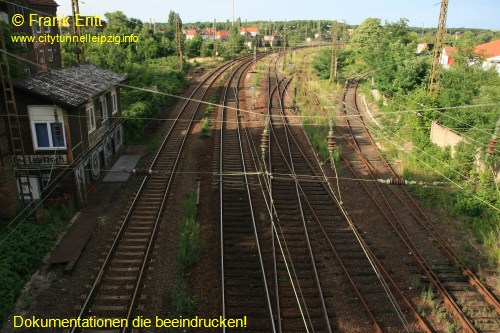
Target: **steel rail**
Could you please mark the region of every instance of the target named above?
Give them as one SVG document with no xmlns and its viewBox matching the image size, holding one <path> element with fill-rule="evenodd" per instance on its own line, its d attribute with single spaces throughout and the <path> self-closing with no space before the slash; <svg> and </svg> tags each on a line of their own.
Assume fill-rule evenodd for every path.
<svg viewBox="0 0 500 333">
<path fill-rule="evenodd" d="M 406 188 L 402 187 L 403 191 L 411 202 L 414 208 L 418 212 L 415 212 L 401 196 L 394 190 L 390 188 L 391 192 L 396 195 L 414 217 L 419 224 L 426 229 L 429 234 L 438 244 L 442 249 L 447 257 L 458 265 L 462 271 L 463 275 L 468 277 L 471 285 L 475 286 L 477 290 L 489 304 L 495 308 L 496 312 L 500 314 L 500 302 L 495 296 L 480 280 L 468 266 L 461 259 L 450 246 L 442 234 L 423 211 L 420 206 Z M 394 177 L 395 178 L 399 178 L 399 177 L 380 151 L 367 127 L 363 117 L 360 113 L 356 98 L 354 99 L 355 109 L 360 119 L 364 131 L 367 135 L 373 147 L 374 147 L 383 163 Z M 422 216 L 426 223 L 425 223 L 415 214 L 419 214 Z M 378 173 L 374 168 L 373 170 L 378 174 Z"/>
<path fill-rule="evenodd" d="M 454 299 L 449 293 L 440 280 L 430 267 L 407 232 L 398 216 L 394 211 L 387 198 L 381 189 L 378 183 L 375 184 L 382 197 L 392 214 L 397 224 L 395 224 L 368 189 L 366 185 L 362 182 L 360 182 L 367 193 L 380 211 L 409 250 L 414 254 L 413 256 L 441 297 L 466 329 L 471 332 L 477 333 L 478 331 L 471 322 Z M 360 156 L 370 171 L 370 177 L 375 180 L 373 168 L 374 169 L 361 151 L 359 144 L 355 138 L 349 118 L 346 117 L 349 131 L 353 139 L 351 141 L 355 145 Z M 357 176 L 359 175 L 350 165 L 349 163 L 346 163 L 351 171 Z M 343 156 L 343 160 L 347 162 L 349 161 Z M 347 114 L 346 109 L 343 110 Z M 401 230 L 396 226 L 400 226 Z"/>
<path fill-rule="evenodd" d="M 309 236 L 309 232 L 306 224 L 306 220 L 305 215 L 303 209 L 303 205 L 300 193 L 298 181 L 295 177 L 295 188 L 297 196 L 298 205 L 300 212 L 300 216 L 302 220 L 302 224 L 304 229 L 304 234 L 314 274 L 314 277 L 319 293 L 321 305 L 328 332 L 332 332 L 332 329 L 329 320 L 328 312 L 326 306 L 319 277 Z M 286 146 L 288 150 L 288 157 L 284 156 L 282 149 L 281 149 L 279 141 L 276 135 L 274 130 L 271 131 L 273 135 L 285 161 L 289 160 L 289 165 L 293 174 L 295 174 L 295 168 L 293 160 L 293 156 L 291 150 L 290 143 L 287 131 L 285 125 L 285 130 Z M 283 117 L 283 111 L 282 94 L 279 87 L 281 81 L 277 78 L 279 107 L 282 121 L 284 122 Z M 273 125 L 273 121 L 271 118 L 270 122 L 271 128 Z M 275 70 L 277 76 L 277 69 L 276 72 Z"/>
<path fill-rule="evenodd" d="M 384 267 L 372 250 L 366 243 L 356 229 L 352 227 L 352 229 L 364 250 L 368 252 L 369 259 L 374 261 L 377 265 L 377 268 L 381 270 L 385 278 L 389 281 L 393 288 L 398 294 L 410 311 L 412 315 L 419 323 L 422 329 L 427 332 L 432 332 L 432 330 L 415 309 L 415 308 L 399 288 L 390 274 L 386 271 Z M 321 184 L 327 191 L 329 195 L 342 212 L 342 208 L 334 194 L 334 191 L 328 186 L 324 184 L 329 182 L 324 172 L 320 163 L 320 167 L 323 173 L 322 177 L 325 177 L 325 182 Z M 322 176 L 316 172 L 298 143 L 296 141 L 292 135 L 292 137 L 301 154 L 308 165 L 310 170 L 318 176 Z M 312 145 L 304 131 L 304 135 L 312 148 Z M 321 229 L 324 230 L 322 225 L 320 224 Z M 318 218 L 316 222 L 320 223 Z M 362 299 L 361 295 L 358 296 Z M 304 195 L 306 197 L 305 192 Z"/>
<path fill-rule="evenodd" d="M 142 181 L 124 218 L 103 263 L 79 313 L 78 318 L 82 318 L 87 313 L 94 298 L 98 287 L 105 273 L 107 267 L 110 262 L 112 257 L 130 218 L 137 202 L 141 195 L 145 185 L 151 176 L 146 175 Z M 150 165 L 150 169 L 152 169 L 159 157 L 168 139 L 190 101 L 202 86 L 214 75 L 216 75 L 208 87 L 203 94 L 203 98 L 213 83 L 233 62 L 229 62 L 214 70 L 195 87 L 189 98 L 184 104 L 161 143 Z M 140 285 L 140 279 L 135 284 L 133 291 L 132 303 L 128 306 L 127 317 L 123 319 L 129 320 L 136 298 Z M 155 233 L 162 213 L 162 210 L 170 187 L 171 179 L 162 199 L 161 208 L 158 213 L 153 229 Z M 144 256 L 140 271 L 140 277 L 142 280 L 142 275 L 148 258 Z M 191 119 L 190 128 L 201 102 L 199 101 Z M 148 257 L 154 237 L 153 232 L 147 250 Z M 176 166 L 182 149 L 182 144 L 175 162 Z M 73 333 L 78 329 L 74 327 L 68 332 Z M 120 332 L 125 332 L 128 327 L 124 327 Z M 174 173 L 172 172 L 170 177 L 172 178 Z M 186 135 L 184 141 L 189 131 L 186 131 Z"/>
<path fill-rule="evenodd" d="M 239 107 L 239 87 L 242 76 L 252 63 L 253 60 L 242 64 L 232 73 L 226 85 L 223 96 L 223 103 L 221 116 L 220 145 L 220 210 L 221 221 L 220 225 L 221 231 L 221 263 L 222 285 L 222 292 L 223 316 L 225 317 L 226 313 L 225 290 L 224 245 L 224 218 L 223 214 L 224 210 L 224 191 L 223 187 L 224 181 L 223 177 L 224 171 L 224 126 L 226 114 L 226 108 L 228 100 L 228 92 L 233 81 L 237 77 L 235 90 L 234 90 L 236 105 L 236 123 L 240 161 L 242 166 L 249 206 L 257 251 L 259 256 L 259 262 L 262 275 L 268 309 L 273 333 L 276 333 L 275 323 L 267 281 L 260 242 L 260 239 L 258 234 L 253 207 L 252 197 L 249 185 L 246 168 L 240 129 L 241 125 Z M 222 332 L 227 332 L 224 327 Z M 240 71 L 239 75 L 236 74 Z"/>
</svg>

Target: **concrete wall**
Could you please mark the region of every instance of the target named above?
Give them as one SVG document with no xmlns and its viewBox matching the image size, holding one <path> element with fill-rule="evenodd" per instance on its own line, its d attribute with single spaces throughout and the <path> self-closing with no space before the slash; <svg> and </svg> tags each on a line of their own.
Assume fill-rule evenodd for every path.
<svg viewBox="0 0 500 333">
<path fill-rule="evenodd" d="M 464 138 L 447 128 L 442 126 L 435 121 L 433 121 L 431 127 L 430 140 L 434 143 L 443 148 L 448 147 L 446 146 L 451 146 L 452 156 L 455 152 L 455 146 L 460 142 L 464 140 Z"/>
</svg>

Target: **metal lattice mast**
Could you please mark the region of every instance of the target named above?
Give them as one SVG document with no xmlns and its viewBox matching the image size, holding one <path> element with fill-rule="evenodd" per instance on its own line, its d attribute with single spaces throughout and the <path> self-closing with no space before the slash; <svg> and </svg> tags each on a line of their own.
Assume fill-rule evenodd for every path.
<svg viewBox="0 0 500 333">
<path fill-rule="evenodd" d="M 12 156 L 12 163 L 15 172 L 15 176 L 19 182 L 21 197 L 25 203 L 29 203 L 34 200 L 30 182 L 29 173 L 26 167 L 26 158 L 22 134 L 14 92 L 8 60 L 3 29 L 0 25 L 0 45 L 1 49 L 0 56 L 0 73 L 8 128 L 6 133 L 10 134 L 10 140 Z"/>
<path fill-rule="evenodd" d="M 72 25 L 73 23 L 73 30 L 77 38 L 75 45 L 76 47 L 76 59 L 77 63 L 84 62 L 85 60 L 84 44 L 82 40 L 81 39 L 81 28 L 80 26 L 76 24 L 77 19 L 77 15 L 80 15 L 79 7 L 79 3 L 78 0 L 72 0 L 72 8 L 73 20 Z"/>
<path fill-rule="evenodd" d="M 337 48 L 338 28 L 337 23 L 335 20 L 332 24 L 332 55 L 330 71 L 330 81 L 332 81 L 336 78 L 337 74 Z"/>
<path fill-rule="evenodd" d="M 431 93 L 437 88 L 439 81 L 439 62 L 441 54 L 443 47 L 443 43 L 446 32 L 446 21 L 448 6 L 448 0 L 442 0 L 441 5 L 440 15 L 436 35 L 436 40 L 434 48 L 434 53 L 430 75 L 429 80 L 429 93 Z"/>
<path fill-rule="evenodd" d="M 217 30 L 216 27 L 216 19 L 214 19 L 213 24 L 213 39 L 214 43 L 213 54 L 214 60 L 215 62 L 215 57 L 218 56 L 217 52 L 217 48 L 216 35 Z"/>
<path fill-rule="evenodd" d="M 346 20 L 343 20 L 343 24 L 342 39 L 342 44 L 345 45 L 347 44 L 347 35 L 348 33 Z"/>
</svg>

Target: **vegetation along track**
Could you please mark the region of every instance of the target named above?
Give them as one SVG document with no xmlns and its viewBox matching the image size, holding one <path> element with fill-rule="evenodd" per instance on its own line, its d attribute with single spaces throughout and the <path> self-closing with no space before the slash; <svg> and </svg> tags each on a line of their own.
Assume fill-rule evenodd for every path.
<svg viewBox="0 0 500 333">
<path fill-rule="evenodd" d="M 267 167 L 271 174 L 269 192 L 272 198 L 278 241 L 284 248 L 284 256 L 278 256 L 278 278 L 282 326 L 283 331 L 330 332 L 336 330 L 356 330 L 345 326 L 346 317 L 360 316 L 341 312 L 350 305 L 341 303 L 337 296 L 345 293 L 345 281 L 351 286 L 350 294 L 355 296 L 346 299 L 359 309 L 360 301 L 364 312 L 364 324 L 358 322 L 358 331 L 364 331 L 368 325 L 378 332 L 431 331 L 383 269 L 378 267 L 377 259 L 349 220 L 337 206 L 338 201 L 325 183 L 325 177 L 311 149 L 307 150 L 302 148 L 304 141 L 299 139 L 303 132 L 291 126 L 285 114 L 283 94 L 289 82 L 275 77 L 273 86 L 269 76 L 269 133 Z"/>
<path fill-rule="evenodd" d="M 164 209 L 166 205 L 184 145 L 189 135 L 201 103 L 210 88 L 221 75 L 242 59 L 238 59 L 220 66 L 210 73 L 194 90 L 177 113 L 154 156 L 142 182 L 132 198 L 130 207 L 124 215 L 123 220 L 103 263 L 82 305 L 78 316 L 82 318 L 93 316 L 105 318 L 121 318 L 130 320 L 138 305 L 142 282 L 147 273 L 147 269 L 154 247 L 155 236 L 162 221 Z M 127 332 L 128 328 L 122 327 L 119 332 Z M 79 330 L 74 328 L 69 332 L 75 332 Z"/>
<path fill-rule="evenodd" d="M 500 332 L 500 307 L 497 299 L 453 250 L 446 240 L 408 192 L 406 188 L 396 188 L 382 185 L 375 180 L 382 178 L 391 180 L 393 184 L 403 183 L 381 154 L 367 129 L 358 107 L 356 89 L 358 85 L 354 82 L 349 82 L 346 86 L 344 97 L 343 126 L 336 126 L 343 138 L 352 149 L 346 149 L 343 158 L 345 164 L 355 177 L 370 180 L 370 184 L 360 182 L 370 199 L 374 202 L 385 219 L 389 228 L 397 235 L 402 247 L 406 247 L 425 284 L 429 283 L 460 322 L 464 330 L 470 332 Z"/>
</svg>

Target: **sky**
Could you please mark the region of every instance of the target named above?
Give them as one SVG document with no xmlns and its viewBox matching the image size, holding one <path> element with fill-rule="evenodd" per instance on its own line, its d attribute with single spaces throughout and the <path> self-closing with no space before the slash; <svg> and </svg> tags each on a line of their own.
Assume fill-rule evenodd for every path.
<svg viewBox="0 0 500 333">
<path fill-rule="evenodd" d="M 234 19 L 240 17 L 242 21 L 267 20 L 279 21 L 299 19 L 326 20 L 345 20 L 349 24 L 359 24 L 368 17 L 374 17 L 379 18 L 383 21 L 395 22 L 404 17 L 409 19 L 409 26 L 428 27 L 436 27 L 439 16 L 441 0 L 353 0 L 349 1 L 327 0 L 188 0 L 80 0 L 80 12 L 84 15 L 102 15 L 107 12 L 122 10 L 126 16 L 148 21 L 153 18 L 157 22 L 166 22 L 170 10 L 178 12 L 183 22 L 211 21 L 215 18 L 219 22 L 233 19 L 233 3 L 234 5 Z M 466 27 L 471 28 L 482 28 L 500 30 L 500 0 L 449 0 L 447 27 L 452 28 Z M 71 15 L 71 0 L 54 0 L 59 4 L 58 15 L 64 14 Z"/>
</svg>

